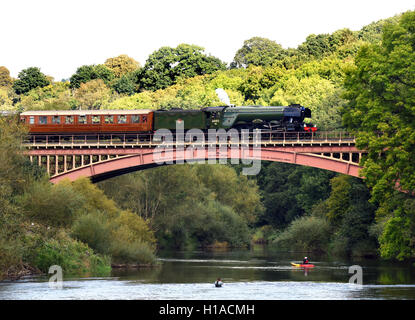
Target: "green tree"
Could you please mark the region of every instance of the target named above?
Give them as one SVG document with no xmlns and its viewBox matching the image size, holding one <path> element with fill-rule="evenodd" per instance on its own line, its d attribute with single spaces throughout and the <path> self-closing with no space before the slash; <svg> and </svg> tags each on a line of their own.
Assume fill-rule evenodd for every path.
<svg viewBox="0 0 415 320">
<path fill-rule="evenodd" d="M 103 80 L 99 79 L 95 79 L 81 84 L 79 88 L 75 91 L 74 95 L 76 99 L 79 103 L 79 107 L 83 109 L 99 109 L 108 103 L 111 97 L 111 89 L 107 87 Z"/>
<path fill-rule="evenodd" d="M 283 49 L 281 45 L 269 39 L 260 37 L 253 37 L 253 38 L 246 40 L 243 45 L 236 53 L 233 61 L 230 67 L 243 68 L 250 66 L 248 65 L 261 66 L 270 66 L 276 62 L 276 61 L 281 60 L 287 55 L 286 50 Z"/>
<path fill-rule="evenodd" d="M 276 247 L 291 250 L 306 251 L 319 252 L 319 253 L 328 251 L 328 246 L 330 239 L 330 225 L 324 218 L 312 216 L 303 216 L 291 222 L 289 226 L 274 239 L 272 243 Z"/>
<path fill-rule="evenodd" d="M 112 87 L 117 93 L 122 94 L 131 95 L 135 93 L 135 84 L 132 78 L 129 74 L 124 74 L 118 79 L 113 83 Z"/>
<path fill-rule="evenodd" d="M 330 195 L 325 202 L 326 210 L 326 215 L 332 227 L 332 231 L 334 235 L 332 238 L 332 247 L 333 253 L 359 255 L 374 254 L 377 243 L 375 237 L 370 231 L 374 222 L 375 214 L 375 206 L 369 202 L 370 197 L 370 193 L 368 189 L 360 179 L 344 175 L 340 175 L 330 180 L 331 190 Z"/>
<path fill-rule="evenodd" d="M 0 110 L 15 110 L 15 106 L 13 104 L 13 90 L 7 87 L 0 87 Z"/>
<path fill-rule="evenodd" d="M 379 220 L 383 220 L 386 218 L 381 234 L 379 238 L 381 256 L 387 259 L 394 259 L 403 260 L 415 257 L 415 199 L 407 195 L 400 193 L 396 193 L 387 203 L 383 203 L 377 212 Z M 387 217 L 382 217 L 382 213 L 386 213 Z"/>
<path fill-rule="evenodd" d="M 302 216 L 307 212 L 310 213 L 313 206 L 321 200 L 325 200 L 328 196 L 330 191 L 329 184 L 329 179 L 333 177 L 334 173 L 314 168 L 297 166 L 283 163 L 266 162 L 262 164 L 262 169 L 257 179 L 261 192 L 262 200 L 265 210 L 260 217 L 258 223 L 260 225 L 268 224 L 277 229 L 281 229 L 290 224 L 293 220 Z"/>
<path fill-rule="evenodd" d="M 399 22 L 399 18 L 400 19 L 402 14 L 399 14 L 392 17 L 373 22 L 368 25 L 364 26 L 361 30 L 359 30 L 357 34 L 358 38 L 370 43 L 381 42 L 384 26 L 393 23 L 395 24 Z"/>
<path fill-rule="evenodd" d="M 27 217 L 30 217 L 32 220 L 52 226 L 70 226 L 74 220 L 76 211 L 84 202 L 83 196 L 76 193 L 70 185 L 64 184 L 51 185 L 47 180 L 42 183 L 38 183 L 29 185 L 25 193 L 18 200 Z"/>
<path fill-rule="evenodd" d="M 46 76 L 41 72 L 39 68 L 35 67 L 31 67 L 21 71 L 18 75 L 18 79 L 13 83 L 13 88 L 17 94 L 24 94 L 35 88 L 40 87 L 49 86 L 50 82 Z"/>
<path fill-rule="evenodd" d="M 70 88 L 75 89 L 80 87 L 82 83 L 88 82 L 92 80 L 101 79 L 105 84 L 109 85 L 112 80 L 114 79 L 114 75 L 113 71 L 106 66 L 101 64 L 99 65 L 85 65 L 78 68 L 75 74 L 72 75 L 70 79 Z"/>
<path fill-rule="evenodd" d="M 361 163 L 364 167 L 362 174 L 373 191 L 374 200 L 382 201 L 392 194 L 397 182 L 401 188 L 411 193 L 415 191 L 415 166 L 413 160 L 415 156 L 415 115 L 414 111 L 415 95 L 415 11 L 403 14 L 399 24 L 384 25 L 383 43 L 363 46 L 356 57 L 356 65 L 348 70 L 345 84 L 346 90 L 345 97 L 350 101 L 344 109 L 344 122 L 348 129 L 356 131 L 357 135 L 356 142 L 357 148 L 369 151 Z"/>
<path fill-rule="evenodd" d="M 356 33 L 350 30 L 351 29 L 344 28 L 346 29 L 341 29 L 336 31 L 332 34 L 331 34 L 329 38 L 329 42 L 331 47 L 337 49 L 337 48 L 356 41 L 357 39 Z"/>
<path fill-rule="evenodd" d="M 331 97 L 337 93 L 335 84 L 331 81 L 323 78 L 316 74 L 299 79 L 293 75 L 287 76 L 285 80 L 277 87 L 275 89 L 270 99 L 271 105 L 288 105 L 294 103 L 298 103 L 311 109 L 313 118 L 314 120 L 313 112 L 319 110 L 320 105 L 326 102 Z M 335 105 L 331 107 L 338 107 Z"/>
<path fill-rule="evenodd" d="M 335 176 L 334 172 L 326 170 L 322 170 L 314 168 L 304 167 L 296 168 L 299 175 L 301 173 L 301 179 L 296 196 L 295 197 L 303 211 L 309 213 L 315 204 L 322 200 L 324 200 L 329 196 L 330 192 L 330 188 L 327 182 L 328 181 Z"/>
<path fill-rule="evenodd" d="M 156 90 L 165 88 L 176 83 L 179 78 L 184 78 L 193 77 L 198 75 L 209 74 L 219 70 L 226 70 L 226 65 L 217 58 L 203 53 L 203 48 L 195 45 L 181 44 L 175 48 L 167 47 L 163 47 L 151 54 L 147 60 L 145 65 L 140 71 L 138 78 L 138 84 L 140 89 L 149 90 Z"/>
<path fill-rule="evenodd" d="M 24 127 L 20 125 L 15 117 L 3 117 L 0 117 L 0 220 L 0 280 L 6 275 L 8 270 L 14 269 L 20 271 L 23 267 L 25 251 L 24 238 L 26 231 L 24 228 L 25 224 L 25 217 L 21 209 L 16 202 L 16 197 L 24 192 L 26 187 L 30 185 L 38 178 L 43 175 L 41 171 L 36 171 L 36 168 L 29 163 L 22 153 L 23 149 L 21 145 L 21 141 L 27 133 Z"/>
<path fill-rule="evenodd" d="M 321 58 L 327 53 L 332 51 L 330 43 L 330 34 L 320 34 L 318 35 L 312 34 L 307 37 L 305 42 L 298 47 L 298 51 L 308 57 L 317 58 Z"/>
<path fill-rule="evenodd" d="M 25 95 L 21 97 L 20 102 L 16 104 L 17 107 L 26 110 L 67 110 L 72 109 L 75 105 L 75 100 L 69 87 L 69 83 L 63 82 L 58 82 L 51 84 L 44 87 L 39 87 L 31 90 Z"/>
<path fill-rule="evenodd" d="M 0 87 L 8 87 L 12 85 L 12 79 L 10 76 L 10 71 L 5 67 L 4 66 L 0 66 Z"/>
<path fill-rule="evenodd" d="M 254 182 L 236 174 L 234 169 L 226 166 L 200 165 L 179 165 L 175 166 L 163 167 L 118 177 L 112 180 L 100 183 L 101 188 L 124 209 L 129 209 L 150 222 L 152 229 L 156 230 L 156 236 L 161 247 L 174 247 L 179 248 L 212 245 L 215 241 L 226 242 L 231 246 L 241 246 L 249 243 L 249 233 L 248 223 L 253 223 L 256 218 L 255 214 L 261 210 L 261 206 L 257 188 Z"/>
<path fill-rule="evenodd" d="M 116 78 L 119 78 L 128 73 L 138 69 L 141 67 L 140 63 L 135 60 L 127 55 L 123 54 L 118 56 L 117 57 L 109 58 L 105 61 L 104 65 L 111 70 Z"/>
</svg>

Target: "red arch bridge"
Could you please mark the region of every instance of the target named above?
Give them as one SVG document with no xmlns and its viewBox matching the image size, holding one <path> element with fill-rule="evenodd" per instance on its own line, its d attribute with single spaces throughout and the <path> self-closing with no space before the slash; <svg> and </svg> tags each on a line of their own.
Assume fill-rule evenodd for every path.
<svg viewBox="0 0 415 320">
<path fill-rule="evenodd" d="M 332 171 L 358 177 L 360 168 L 359 163 L 362 156 L 365 152 L 355 147 L 355 138 L 350 134 L 343 132 L 316 132 L 312 134 L 294 133 L 262 134 L 259 142 L 252 139 L 248 141 L 235 141 L 231 139 L 217 139 L 213 141 L 178 141 L 166 142 L 156 141 L 153 135 L 130 134 L 62 135 L 39 135 L 31 136 L 23 143 L 27 150 L 26 154 L 32 163 L 36 163 L 46 168 L 52 183 L 56 183 L 63 179 L 67 178 L 73 181 L 82 176 L 89 177 L 95 182 L 126 173 L 162 165 L 191 162 L 214 163 L 238 163 L 239 159 L 248 166 L 251 160 L 253 166 L 261 161 L 273 161 L 308 166 Z"/>
</svg>

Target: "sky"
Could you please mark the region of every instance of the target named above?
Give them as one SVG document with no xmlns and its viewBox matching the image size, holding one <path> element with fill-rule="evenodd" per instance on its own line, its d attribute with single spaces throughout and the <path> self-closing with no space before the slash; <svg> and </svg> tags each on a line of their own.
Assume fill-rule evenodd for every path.
<svg viewBox="0 0 415 320">
<path fill-rule="evenodd" d="M 82 65 L 104 63 L 107 58 L 126 54 L 138 61 L 143 65 L 150 54 L 163 46 L 175 47 L 181 43 L 195 44 L 204 47 L 207 54 L 213 55 L 228 63 L 232 61 L 237 50 L 242 47 L 244 41 L 255 36 L 264 37 L 275 41 L 285 47 L 296 47 L 304 41 L 309 34 L 330 33 L 343 28 L 358 30 L 363 26 L 375 21 L 415 8 L 415 0 L 307 0 L 249 0 L 143 0 L 139 1 L 127 0 L 73 0 L 69 1 L 49 0 L 0 0 L 0 27 L 1 33 L 0 66 L 6 66 L 10 71 L 12 77 L 16 77 L 21 70 L 34 66 L 39 67 L 43 73 L 53 77 L 57 81 L 68 78 Z"/>
</svg>

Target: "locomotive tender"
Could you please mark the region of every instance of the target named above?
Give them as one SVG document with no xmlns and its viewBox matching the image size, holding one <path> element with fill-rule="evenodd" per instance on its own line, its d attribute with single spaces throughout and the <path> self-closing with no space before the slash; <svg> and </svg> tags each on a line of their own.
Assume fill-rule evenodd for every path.
<svg viewBox="0 0 415 320">
<path fill-rule="evenodd" d="M 21 121 L 29 126 L 29 134 L 76 134 L 99 133 L 152 133 L 159 129 L 176 130 L 177 123 L 183 123 L 185 130 L 198 128 L 205 132 L 209 129 L 256 129 L 286 132 L 313 132 L 318 129 L 311 124 L 305 124 L 303 119 L 311 117 L 311 110 L 297 104 L 288 106 L 229 106 L 207 107 L 196 110 L 187 110 L 176 108 L 165 110 L 138 109 L 134 110 L 79 110 L 57 111 L 27 111 L 20 114 Z"/>
</svg>

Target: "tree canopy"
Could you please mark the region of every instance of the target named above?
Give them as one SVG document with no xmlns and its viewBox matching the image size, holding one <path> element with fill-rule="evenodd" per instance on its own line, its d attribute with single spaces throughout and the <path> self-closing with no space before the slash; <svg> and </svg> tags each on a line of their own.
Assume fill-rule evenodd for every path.
<svg viewBox="0 0 415 320">
<path fill-rule="evenodd" d="M 111 91 L 106 85 L 103 80 L 99 79 L 95 79 L 81 84 L 79 88 L 75 92 L 75 97 L 77 100 L 81 109 L 99 109 L 108 102 L 111 96 Z"/>
<path fill-rule="evenodd" d="M 59 82 L 51 84 L 44 87 L 38 87 L 29 91 L 28 93 L 20 98 L 20 102 L 17 104 L 20 110 L 66 110 L 70 109 L 75 106 L 75 100 L 71 93 L 71 91 L 69 88 L 69 83 L 65 82 Z"/>
<path fill-rule="evenodd" d="M 70 88 L 74 89 L 80 87 L 82 83 L 85 83 L 92 80 L 99 79 L 103 80 L 107 84 L 111 83 L 109 82 L 114 79 L 114 75 L 113 71 L 104 65 L 100 64 L 101 65 L 84 65 L 77 69 L 76 73 L 71 76 L 70 81 Z"/>
<path fill-rule="evenodd" d="M 218 70 L 226 70 L 226 65 L 217 58 L 203 53 L 204 48 L 195 45 L 181 44 L 175 48 L 167 47 L 163 47 L 151 54 L 147 60 L 139 75 L 139 85 L 140 89 L 149 90 L 156 90 L 165 88 L 176 83 L 179 78 L 186 77 L 185 78 L 212 73 Z"/>
<path fill-rule="evenodd" d="M 0 66 L 0 87 L 8 87 L 12 85 L 12 79 L 10 76 L 10 71 L 5 67 L 4 66 Z"/>
<path fill-rule="evenodd" d="M 17 94 L 24 94 L 35 88 L 40 87 L 44 87 L 51 83 L 46 76 L 41 72 L 39 68 L 35 67 L 31 67 L 21 71 L 18 75 L 18 79 L 13 83 L 13 88 Z"/>
<path fill-rule="evenodd" d="M 355 61 L 355 65 L 348 70 L 345 85 L 347 91 L 345 95 L 349 102 L 344 111 L 344 123 L 348 128 L 357 132 L 357 147 L 368 151 L 368 155 L 364 159 L 362 163 L 364 167 L 363 174 L 366 178 L 369 186 L 373 188 L 373 195 L 379 200 L 392 193 L 397 182 L 403 190 L 412 193 L 415 189 L 415 168 L 413 160 L 415 155 L 415 12 L 408 12 L 402 16 L 399 24 L 390 24 L 384 27 L 383 39 L 381 44 L 366 45 L 360 49 Z"/>
<path fill-rule="evenodd" d="M 346 126 L 357 133 L 356 143 L 358 147 L 368 152 L 361 162 L 364 167 L 362 172 L 367 184 L 372 190 L 372 201 L 378 204 L 377 216 L 379 231 L 380 252 L 383 257 L 388 258 L 406 259 L 415 256 L 414 238 L 415 212 L 414 208 L 415 174 L 415 104 L 415 12 L 411 11 L 402 15 L 398 23 L 387 23 L 383 25 L 382 42 L 363 46 L 358 53 L 354 65 L 347 70 L 345 84 L 346 90 L 345 97 L 350 101 L 344 109 L 343 119 Z"/>
<path fill-rule="evenodd" d="M 119 78 L 129 72 L 131 72 L 140 68 L 141 67 L 140 63 L 135 60 L 127 55 L 123 54 L 116 57 L 110 58 L 109 58 L 105 61 L 104 65 L 111 70 L 116 78 Z"/>
<path fill-rule="evenodd" d="M 253 38 L 246 40 L 241 48 L 236 52 L 232 66 L 237 68 L 246 67 L 250 65 L 259 66 L 270 66 L 287 55 L 287 51 L 283 49 L 281 45 L 272 40 L 266 38 L 258 37 L 253 37 Z"/>
<path fill-rule="evenodd" d="M 221 105 L 214 89 L 223 88 L 235 105 L 286 105 L 297 102 L 312 109 L 312 121 L 321 130 L 355 130 L 358 146 L 370 152 L 363 160 L 365 181 L 371 187 L 373 203 L 369 203 L 370 193 L 363 181 L 321 170 L 278 163 L 263 163 L 259 176 L 248 178 L 238 175 L 238 169 L 227 166 L 196 166 L 164 167 L 123 176 L 98 184 L 117 204 L 85 180 L 75 184 L 67 182 L 54 186 L 50 185 L 37 167 L 14 161 L 9 146 L 17 142 L 13 139 L 0 141 L 0 147 L 4 149 L 0 161 L 4 166 L 20 172 L 17 180 L 12 176 L 3 177 L 7 170 L 0 172 L 0 212 L 23 213 L 23 224 L 32 219 L 37 223 L 65 229 L 63 237 L 35 235 L 41 244 L 39 250 L 29 249 L 35 264 L 45 266 L 47 262 L 34 259 L 52 248 L 55 255 L 68 242 L 77 255 L 88 250 L 122 261 L 151 261 L 154 257 L 154 236 L 160 246 L 180 247 L 213 244 L 217 241 L 236 246 L 249 244 L 250 240 L 265 239 L 299 249 L 351 254 L 375 253 L 377 244 L 382 257 L 403 259 L 415 256 L 414 173 L 414 73 L 414 12 L 370 24 L 357 32 L 342 28 L 330 34 L 311 35 L 296 48 L 284 49 L 276 42 L 265 38 L 256 37 L 246 40 L 229 68 L 220 60 L 205 53 L 202 47 L 183 43 L 175 48 L 163 47 L 153 52 L 142 69 L 137 61 L 126 55 L 110 58 L 102 64 L 80 66 L 68 81 L 54 82 L 35 68 L 24 69 L 17 80 L 12 79 L 6 67 L 0 67 L 0 109 L 5 110 L 44 110 L 85 109 L 196 108 Z M 9 249 L 19 245 L 12 234 L 21 227 L 13 222 L 14 215 L 0 216 L 0 249 L 12 258 L 15 252 Z M 408 193 L 396 192 L 395 183 Z M 79 202 L 66 201 L 67 194 Z M 44 181 L 33 182 L 34 177 L 43 177 Z M 87 201 L 85 194 L 93 201 Z"/>
</svg>

